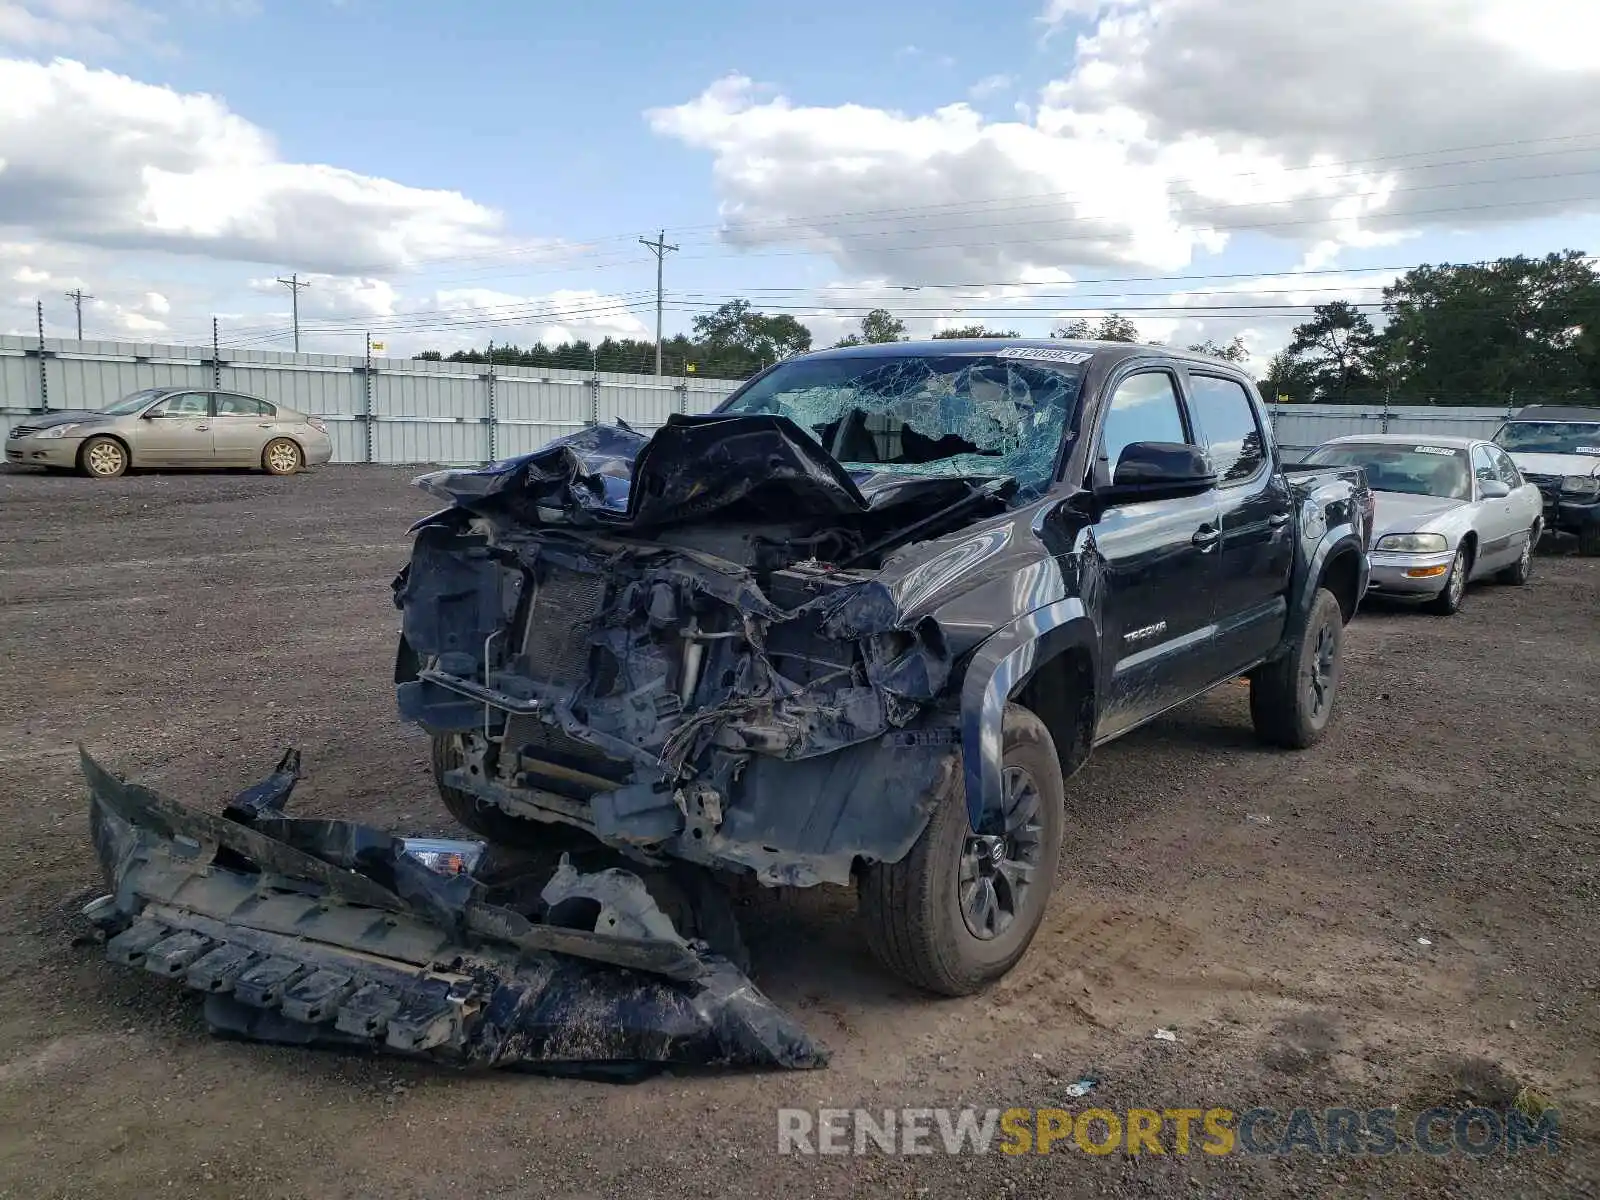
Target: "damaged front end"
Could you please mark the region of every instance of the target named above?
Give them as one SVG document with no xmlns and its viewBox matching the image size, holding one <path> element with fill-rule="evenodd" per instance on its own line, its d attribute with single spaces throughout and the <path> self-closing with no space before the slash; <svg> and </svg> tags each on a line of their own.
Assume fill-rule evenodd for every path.
<svg viewBox="0 0 1600 1200">
<path fill-rule="evenodd" d="M 237 797 L 221 816 L 193 809 L 113 776 L 83 754 L 94 842 L 110 891 L 84 910 L 106 936 L 109 959 L 184 983 L 206 994 L 206 1019 L 216 1032 L 271 1042 L 383 1049 L 468 1067 L 516 1068 L 627 1079 L 666 1066 L 734 1065 L 803 1068 L 824 1066 L 827 1053 L 759 992 L 731 960 L 702 941 L 685 938 L 657 901 L 658 883 L 603 863 L 582 872 L 564 855 L 557 864 L 468 844 L 400 838 L 351 822 L 287 817 L 282 810 L 299 766 L 291 752 L 271 779 Z M 710 887 L 678 891 L 703 906 L 726 901 Z"/>
<path fill-rule="evenodd" d="M 753 873 L 767 885 L 847 884 L 857 863 L 899 860 L 919 837 L 934 804 L 959 784 L 957 714 L 947 699 L 953 654 L 935 617 L 911 611 L 875 569 L 897 547 L 1004 509 L 1008 479 L 850 473 L 783 416 L 674 417 L 649 441 L 630 431 L 595 427 L 528 457 L 485 470 L 441 472 L 418 482 L 454 506 L 418 525 L 412 561 L 394 584 L 403 629 L 396 675 L 400 712 L 433 735 L 440 787 L 456 814 L 476 828 L 475 810 L 582 828 L 607 844 L 648 860 L 669 858 Z"/>
</svg>

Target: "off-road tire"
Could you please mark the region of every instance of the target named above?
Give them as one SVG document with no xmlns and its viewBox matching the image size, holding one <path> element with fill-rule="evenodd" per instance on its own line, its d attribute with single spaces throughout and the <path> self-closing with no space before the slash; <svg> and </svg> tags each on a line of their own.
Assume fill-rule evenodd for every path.
<svg viewBox="0 0 1600 1200">
<path fill-rule="evenodd" d="M 302 469 L 305 463 L 304 454 L 299 444 L 289 438 L 274 438 L 266 444 L 262 451 L 261 466 L 266 473 L 279 476 L 293 475 Z"/>
<path fill-rule="evenodd" d="M 79 450 L 78 463 L 83 474 L 96 479 L 113 479 L 125 475 L 130 464 L 129 451 L 117 438 L 97 434 L 85 440 Z M 102 455 L 96 453 L 97 448 L 104 453 L 103 461 L 111 461 L 110 451 L 114 449 L 117 465 L 113 470 L 90 464 L 102 461 Z"/>
<path fill-rule="evenodd" d="M 1523 586 L 1532 575 L 1534 550 L 1541 531 L 1536 524 L 1530 531 L 1528 541 L 1519 560 L 1511 566 L 1496 573 L 1496 580 L 1509 586 Z"/>
<path fill-rule="evenodd" d="M 1338 601 L 1332 592 L 1324 587 L 1317 592 L 1306 621 L 1291 648 L 1282 657 L 1257 668 L 1250 675 L 1250 709 L 1255 732 L 1264 743 L 1286 749 L 1306 749 L 1318 742 L 1327 730 L 1336 709 L 1342 673 L 1343 614 Z M 1332 638 L 1332 677 L 1326 681 L 1325 702 L 1318 708 L 1313 687 L 1313 675 L 1325 647 L 1323 636 Z"/>
<path fill-rule="evenodd" d="M 1466 546 L 1461 546 L 1457 551 L 1440 593 L 1426 604 L 1427 610 L 1437 615 L 1450 616 L 1457 615 L 1463 606 L 1474 558 L 1473 552 Z"/>
<path fill-rule="evenodd" d="M 859 874 L 858 885 L 860 912 L 871 951 L 884 966 L 907 981 L 930 992 L 954 996 L 970 994 L 1010 971 L 1026 952 L 1045 913 L 1058 864 L 1065 821 L 1064 786 L 1055 745 L 1045 724 L 1027 708 L 1012 704 L 1004 710 L 1004 764 L 1026 769 L 1039 795 L 1041 857 L 1024 898 L 1024 906 L 1004 932 L 987 941 L 970 931 L 961 912 L 959 883 L 962 858 L 971 830 L 959 771 L 937 801 L 927 827 L 906 857 L 897 863 L 872 865 Z"/>
</svg>

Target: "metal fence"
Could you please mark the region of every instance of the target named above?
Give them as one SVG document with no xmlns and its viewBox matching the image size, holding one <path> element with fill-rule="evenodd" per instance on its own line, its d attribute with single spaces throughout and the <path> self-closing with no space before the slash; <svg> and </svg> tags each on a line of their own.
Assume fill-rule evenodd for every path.
<svg viewBox="0 0 1600 1200">
<path fill-rule="evenodd" d="M 522 454 L 595 421 L 620 419 L 645 432 L 660 426 L 671 412 L 707 413 L 739 386 L 739 382 L 684 375 L 675 378 L 436 361 L 254 351 L 212 351 L 193 347 L 0 336 L 0 413 L 9 418 L 51 410 L 99 408 L 141 388 L 168 386 L 237 390 L 327 420 L 338 462 L 477 464 Z"/>
<path fill-rule="evenodd" d="M 326 419 L 333 436 L 336 462 L 477 464 L 525 453 L 594 421 L 621 419 L 644 432 L 659 427 L 671 412 L 708 412 L 739 386 L 739 382 L 684 376 L 674 378 L 435 361 L 253 351 L 213 351 L 191 347 L 0 336 L 0 415 L 19 416 L 46 410 L 98 408 L 142 387 L 169 386 L 237 390 Z M 1512 410 L 1486 407 L 1277 404 L 1269 406 L 1277 439 L 1291 459 L 1334 436 L 1366 432 L 1489 436 Z"/>
<path fill-rule="evenodd" d="M 1489 438 L 1516 409 L 1511 407 L 1403 406 L 1316 404 L 1269 404 L 1275 438 L 1290 461 L 1329 439 L 1350 434 L 1404 433 L 1422 436 L 1465 436 Z"/>
</svg>

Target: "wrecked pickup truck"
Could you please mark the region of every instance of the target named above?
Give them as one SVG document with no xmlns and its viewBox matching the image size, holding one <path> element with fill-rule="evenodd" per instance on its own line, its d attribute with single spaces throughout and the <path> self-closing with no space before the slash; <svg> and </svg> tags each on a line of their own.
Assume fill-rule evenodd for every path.
<svg viewBox="0 0 1600 1200">
<path fill-rule="evenodd" d="M 1253 725 L 1267 743 L 1303 749 L 1323 735 L 1336 704 L 1343 630 L 1367 587 L 1370 496 L 1359 470 L 1283 468 L 1252 380 L 1227 364 L 1146 345 L 982 340 L 878 345 L 821 352 L 767 369 L 707 416 L 674 415 L 652 435 L 599 424 L 489 468 L 436 471 L 417 482 L 450 506 L 416 524 L 412 559 L 393 584 L 402 617 L 395 676 L 400 713 L 430 734 L 443 803 L 467 827 L 501 844 L 590 836 L 647 864 L 679 859 L 779 887 L 856 883 L 869 944 L 890 970 L 935 993 L 965 994 L 1006 973 L 1024 954 L 1046 907 L 1069 817 L 1064 785 L 1094 748 L 1227 680 L 1248 676 Z"/>
</svg>

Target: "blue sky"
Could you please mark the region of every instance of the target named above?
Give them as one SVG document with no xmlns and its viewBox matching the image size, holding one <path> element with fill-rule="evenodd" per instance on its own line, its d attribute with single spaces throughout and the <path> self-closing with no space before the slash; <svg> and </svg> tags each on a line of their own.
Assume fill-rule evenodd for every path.
<svg viewBox="0 0 1600 1200">
<path fill-rule="evenodd" d="M 1182 312 L 1133 312 L 1147 336 L 1183 341 L 1240 335 L 1264 358 L 1311 303 L 1341 295 L 1374 301 L 1390 267 L 1600 244 L 1600 63 L 1574 49 L 1600 20 L 1578 0 L 1347 0 L 1001 0 L 983 6 L 817 3 L 808 6 L 458 3 L 450 7 L 399 0 L 17 0 L 0 4 L 0 316 L 0 328 L 31 329 L 35 294 L 58 333 L 71 314 L 60 293 L 78 285 L 94 293 L 86 334 L 181 339 L 206 329 L 213 313 L 242 341 L 282 345 L 289 306 L 276 274 L 309 274 L 302 312 L 308 346 L 348 350 L 369 325 L 403 350 L 544 337 L 643 334 L 652 324 L 653 258 L 635 239 L 662 227 L 683 249 L 668 259 L 669 331 L 732 294 L 795 311 L 827 343 L 875 302 L 903 310 L 915 333 L 976 319 L 1038 333 L 1081 312 L 1184 304 Z"/>
</svg>

